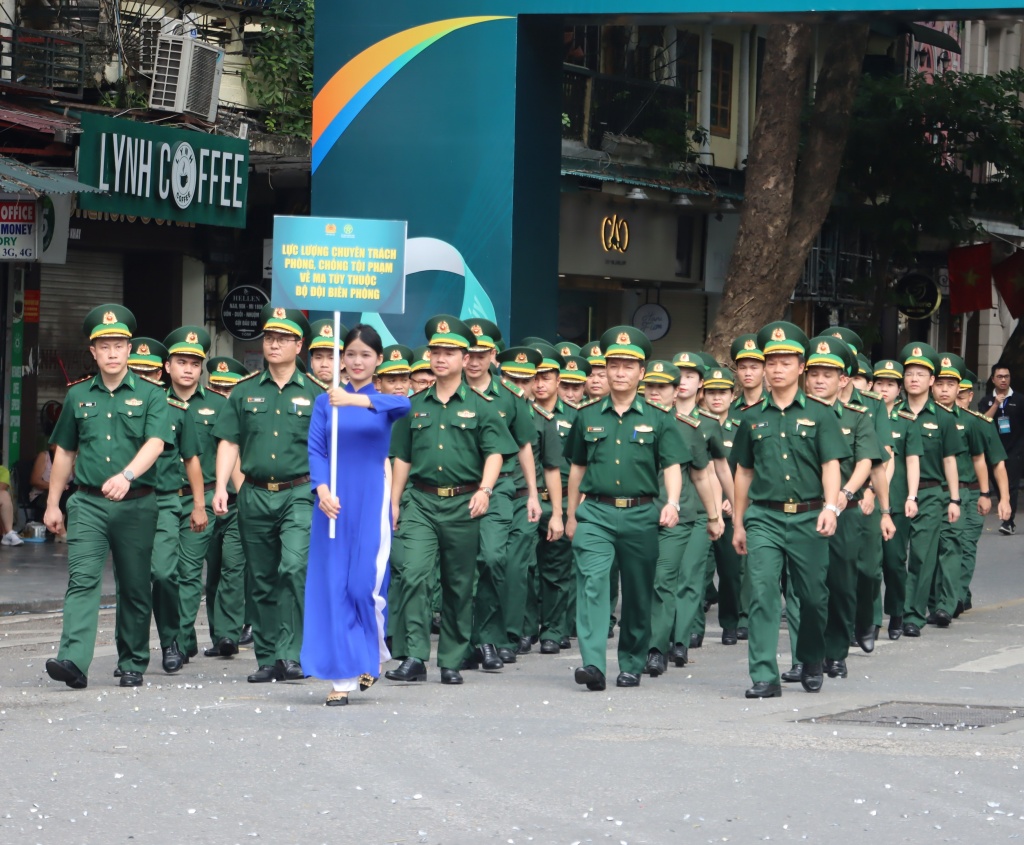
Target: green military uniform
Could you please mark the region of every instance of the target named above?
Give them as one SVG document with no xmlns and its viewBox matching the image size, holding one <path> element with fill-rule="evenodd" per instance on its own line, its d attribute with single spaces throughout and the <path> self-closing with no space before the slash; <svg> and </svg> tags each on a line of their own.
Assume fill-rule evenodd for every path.
<svg viewBox="0 0 1024 845">
<path fill-rule="evenodd" d="M 298 661 L 302 644 L 304 591 L 312 510 L 307 443 L 309 425 L 315 399 L 324 391 L 321 383 L 296 369 L 280 388 L 268 370 L 243 379 L 235 386 L 214 427 L 214 437 L 239 446 L 241 469 L 246 479 L 237 499 L 239 529 L 250 573 L 254 616 L 253 620 L 254 650 L 261 669 L 282 661 L 285 668 Z M 266 306 L 260 318 L 264 330 L 308 338 L 309 326 L 301 312 Z"/>
<path fill-rule="evenodd" d="M 902 407 L 902 402 L 897 401 L 889 414 L 889 444 L 893 454 L 893 471 L 889 486 L 889 498 L 896 534 L 887 542 L 883 543 L 883 565 L 882 574 L 885 587 L 884 600 L 880 608 L 876 603 L 875 624 L 880 626 L 882 611 L 889 616 L 888 636 L 894 640 L 902 636 L 902 617 L 906 594 L 907 558 L 910 522 L 905 515 L 907 490 L 906 453 L 908 430 L 914 419 L 914 415 Z M 904 369 L 899 362 L 887 359 L 876 363 L 873 369 L 874 380 L 889 379 L 902 382 Z"/>
<path fill-rule="evenodd" d="M 918 495 L 918 514 L 910 523 L 907 592 L 903 615 L 905 636 L 918 636 L 928 614 L 928 601 L 940 554 L 940 534 L 946 519 L 946 505 L 948 498 L 943 462 L 944 458 L 958 455 L 964 448 L 963 438 L 958 434 L 954 417 L 928 398 L 919 414 L 914 415 L 908 406 L 901 409 L 915 418 L 907 432 L 906 456 L 918 456 L 920 463 L 920 481 Z M 916 343 L 906 346 L 901 355 L 904 367 L 912 365 L 923 366 L 935 373 L 939 371 L 940 362 L 937 353 L 925 344 Z M 953 538 L 947 532 L 947 543 Z"/>
<path fill-rule="evenodd" d="M 577 579 L 577 628 L 583 665 L 575 679 L 593 689 L 603 688 L 606 663 L 606 615 L 609 604 L 610 574 L 614 562 L 618 560 L 622 582 L 622 615 L 618 648 L 620 674 L 620 684 L 634 686 L 643 670 L 651 640 L 651 606 L 657 555 L 659 511 L 655 504 L 660 488 L 657 471 L 676 465 L 688 466 L 693 460 L 672 412 L 636 397 L 620 416 L 609 396 L 579 410 L 565 449 L 572 466 L 585 468 L 579 491 L 587 497 L 576 510 L 577 529 L 572 543 Z M 606 357 L 626 357 L 642 362 L 650 356 L 650 343 L 642 333 L 630 327 L 617 327 L 606 332 L 600 343 Z"/>
<path fill-rule="evenodd" d="M 751 681 L 777 687 L 781 681 L 776 658 L 780 619 L 779 579 L 785 566 L 792 591 L 799 601 L 801 614 L 797 659 L 809 677 L 818 677 L 825 654 L 825 629 L 827 604 L 828 540 L 817 533 L 817 523 L 823 502 L 822 467 L 825 463 L 846 458 L 850 452 L 833 409 L 798 390 L 791 405 L 781 409 L 770 395 L 743 411 L 731 454 L 739 467 L 754 471 L 748 494 L 750 504 L 742 518 L 747 537 L 747 575 L 751 583 L 748 658 Z M 808 339 L 797 327 L 787 323 L 774 323 L 764 327 L 758 335 L 758 347 L 768 354 L 806 354 Z"/>
<path fill-rule="evenodd" d="M 150 439 L 170 440 L 167 403 L 160 389 L 129 371 L 112 391 L 106 387 L 100 374 L 76 383 L 69 390 L 50 442 L 71 454 L 76 452 L 74 472 L 77 488 L 68 501 L 68 587 L 65 595 L 62 634 L 57 657 L 47 661 L 47 674 L 75 688 L 84 688 L 95 645 L 103 571 L 108 553 L 112 551 L 117 590 L 116 627 L 120 643 L 118 665 L 124 673 L 143 673 L 149 664 L 149 634 L 152 597 L 149 568 L 138 562 L 151 560 L 157 516 L 157 500 L 152 494 L 156 476 L 152 469 L 131 481 L 131 489 L 121 501 L 109 501 L 100 490 L 107 480 L 123 471 Z M 132 313 L 120 305 L 105 305 L 89 313 L 83 329 L 91 342 L 112 337 L 130 340 L 136 326 Z"/>
<path fill-rule="evenodd" d="M 680 666 L 685 664 L 690 632 L 688 621 L 693 619 L 693 604 L 699 604 L 703 595 L 704 579 L 704 559 L 707 554 L 706 514 L 694 492 L 692 483 L 684 479 L 677 525 L 670 527 L 658 526 L 658 554 L 655 566 L 651 606 L 651 637 L 645 672 L 653 676 L 660 675 L 667 667 L 666 655 L 671 655 Z M 704 432 L 706 424 L 698 415 L 676 414 L 674 408 L 666 406 L 666 410 L 675 417 L 676 425 L 690 455 L 689 468 L 704 471 L 709 463 L 709 452 Z M 671 362 L 649 361 L 643 381 L 649 384 L 679 384 L 680 368 Z M 659 495 L 655 502 L 659 512 L 668 503 L 663 476 L 659 476 Z"/>
<path fill-rule="evenodd" d="M 211 641 L 216 644 L 226 637 L 241 645 L 246 639 L 243 626 L 249 625 L 255 613 L 252 606 L 251 588 L 238 526 L 237 505 L 237 492 L 232 484 L 228 484 L 228 513 L 217 516 L 206 552 L 206 611 Z M 210 389 L 205 395 L 216 394 L 226 399 L 237 383 L 250 374 L 242 363 L 230 357 L 215 357 L 207 361 Z M 248 642 L 252 641 L 250 632 Z"/>
<path fill-rule="evenodd" d="M 399 601 L 391 606 L 390 615 L 399 621 L 392 628 L 394 655 L 422 663 L 430 657 L 430 621 L 429 580 L 439 554 L 442 599 L 440 636 L 437 657 L 441 669 L 457 670 L 469 652 L 473 629 L 472 593 L 482 520 L 470 517 L 469 501 L 479 487 L 485 462 L 490 455 L 513 456 L 518 450 L 496 408 L 497 400 L 462 384 L 445 403 L 438 398 L 436 385 L 411 397 L 411 414 L 394 423 L 391 450 L 396 459 L 409 465 L 408 499 L 400 515 L 392 553 L 392 577 L 399 585 Z M 427 322 L 428 345 L 468 349 L 475 338 L 469 327 L 454 317 L 440 316 Z M 499 607 L 489 612 L 500 619 L 500 632 L 504 637 L 504 620 Z M 389 671 L 389 678 L 405 679 Z"/>
</svg>

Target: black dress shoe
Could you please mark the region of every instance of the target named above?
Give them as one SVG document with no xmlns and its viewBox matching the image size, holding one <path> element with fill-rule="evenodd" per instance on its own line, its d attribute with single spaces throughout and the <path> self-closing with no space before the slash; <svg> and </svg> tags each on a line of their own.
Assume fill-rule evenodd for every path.
<svg viewBox="0 0 1024 845">
<path fill-rule="evenodd" d="M 540 641 L 540 653 L 547 655 L 556 654 L 560 653 L 560 644 L 556 641 L 548 639 L 544 639 Z"/>
<path fill-rule="evenodd" d="M 902 617 L 896 616 L 892 616 L 888 626 L 888 636 L 890 640 L 898 640 L 903 634 L 903 626 Z"/>
<path fill-rule="evenodd" d="M 927 616 L 925 623 L 927 625 L 937 625 L 937 617 L 935 613 L 932 613 Z"/>
<path fill-rule="evenodd" d="M 516 651 L 505 647 L 501 647 L 496 650 L 497 657 L 501 660 L 502 664 L 513 664 L 517 662 Z M 481 659 L 481 665 L 483 665 L 483 659 Z"/>
<path fill-rule="evenodd" d="M 59 660 L 55 658 L 49 658 L 45 664 L 45 669 L 50 678 L 64 682 L 70 689 L 86 689 L 88 681 L 86 676 L 71 660 Z"/>
<path fill-rule="evenodd" d="M 657 677 L 667 671 L 667 662 L 665 656 L 658 649 L 651 649 L 644 670 L 644 672 L 652 677 Z"/>
<path fill-rule="evenodd" d="M 559 641 L 558 645 L 561 650 L 566 650 L 571 649 L 571 642 L 570 637 L 566 636 Z"/>
<path fill-rule="evenodd" d="M 219 642 L 203 650 L 203 656 L 208 657 L 220 657 L 221 655 Z"/>
<path fill-rule="evenodd" d="M 198 647 L 194 646 L 189 648 L 183 655 L 184 661 L 187 664 L 192 657 L 198 656 Z"/>
<path fill-rule="evenodd" d="M 824 666 L 824 670 L 830 678 L 848 678 L 848 671 L 845 659 L 826 659 Z"/>
<path fill-rule="evenodd" d="M 595 666 L 592 665 L 576 668 L 574 675 L 576 684 L 585 685 L 590 691 L 602 691 L 606 689 L 606 682 L 604 673 Z"/>
<path fill-rule="evenodd" d="M 686 666 L 688 662 L 688 648 L 679 643 L 676 643 L 671 646 L 667 656 L 674 664 L 678 669 Z"/>
<path fill-rule="evenodd" d="M 608 631 L 608 635 L 607 638 L 611 640 L 614 636 L 614 626 L 610 626 Z"/>
<path fill-rule="evenodd" d="M 641 678 L 639 674 L 624 672 L 620 672 L 616 681 L 616 686 L 625 688 L 634 687 L 639 687 Z"/>
<path fill-rule="evenodd" d="M 816 693 L 821 690 L 823 683 L 823 672 L 821 664 L 813 665 L 804 664 L 801 677 L 801 684 L 805 690 L 810 693 Z"/>
<path fill-rule="evenodd" d="M 904 623 L 902 630 L 904 636 L 915 638 L 921 636 L 921 630 L 915 623 Z"/>
<path fill-rule="evenodd" d="M 518 654 L 529 654 L 532 650 L 532 640 L 530 636 L 519 637 L 518 646 L 515 653 Z"/>
<path fill-rule="evenodd" d="M 964 603 L 964 613 L 973 609 L 973 605 L 972 601 L 969 597 Z"/>
<path fill-rule="evenodd" d="M 119 684 L 120 687 L 138 687 L 143 685 L 143 674 L 139 672 L 129 671 L 124 671 L 120 679 Z"/>
<path fill-rule="evenodd" d="M 723 629 L 721 640 L 723 645 L 735 645 L 738 641 L 738 637 L 736 629 Z"/>
<path fill-rule="evenodd" d="M 397 669 L 389 670 L 385 673 L 385 677 L 390 680 L 404 682 L 425 681 L 427 676 L 426 668 L 422 661 L 418 659 L 409 657 L 403 660 Z"/>
<path fill-rule="evenodd" d="M 165 672 L 169 674 L 175 673 L 181 669 L 183 664 L 183 656 L 178 647 L 175 640 L 170 646 L 162 649 L 162 666 Z"/>
<path fill-rule="evenodd" d="M 266 665 L 259 667 L 257 671 L 247 676 L 248 683 L 268 683 L 283 680 L 277 665 Z"/>
<path fill-rule="evenodd" d="M 231 638 L 225 637 L 219 640 L 215 647 L 219 650 L 220 657 L 229 657 L 238 654 L 239 650 L 237 644 Z"/>
<path fill-rule="evenodd" d="M 454 685 L 459 685 L 463 684 L 463 678 L 459 671 L 454 669 L 441 668 L 440 672 L 441 676 L 441 681 L 443 684 Z"/>
<path fill-rule="evenodd" d="M 935 624 L 940 628 L 947 628 L 951 625 L 952 618 L 949 613 L 944 610 L 938 610 L 935 614 Z"/>
<path fill-rule="evenodd" d="M 252 625 L 244 625 L 242 631 L 241 635 L 238 641 L 239 646 L 251 645 L 253 641 Z"/>
<path fill-rule="evenodd" d="M 690 635 L 689 647 L 690 649 L 701 648 L 703 643 L 704 635 L 695 633 Z"/>
<path fill-rule="evenodd" d="M 781 673 L 781 680 L 788 683 L 798 682 L 801 680 L 803 668 L 802 664 L 796 662 L 790 669 L 785 672 Z"/>
<path fill-rule="evenodd" d="M 856 632 L 857 645 L 866 653 L 872 653 L 875 647 L 876 635 L 876 628 L 873 626 L 865 632 Z"/>
<path fill-rule="evenodd" d="M 440 616 L 434 615 L 431 619 L 431 623 L 430 628 L 431 634 L 438 635 L 440 634 Z"/>
<path fill-rule="evenodd" d="M 737 630 L 737 639 L 741 641 L 747 641 L 749 636 L 749 629 L 746 627 L 739 627 Z"/>
<path fill-rule="evenodd" d="M 486 643 L 478 646 L 475 651 L 476 661 L 481 669 L 485 671 L 498 671 L 503 668 L 504 662 L 493 644 Z M 511 662 L 514 662 L 514 656 Z"/>
<path fill-rule="evenodd" d="M 781 697 L 782 693 L 781 685 L 762 681 L 754 683 L 752 687 L 746 690 L 745 694 L 745 698 L 752 699 Z"/>
<path fill-rule="evenodd" d="M 292 660 L 278 660 L 275 665 L 284 681 L 303 680 L 306 676 L 299 662 Z"/>
<path fill-rule="evenodd" d="M 122 676 L 123 672 L 120 667 L 116 667 L 113 671 L 113 677 L 118 678 Z"/>
<path fill-rule="evenodd" d="M 964 602 L 962 601 L 958 601 L 952 616 L 953 619 L 957 619 L 961 616 L 965 609 Z"/>
</svg>

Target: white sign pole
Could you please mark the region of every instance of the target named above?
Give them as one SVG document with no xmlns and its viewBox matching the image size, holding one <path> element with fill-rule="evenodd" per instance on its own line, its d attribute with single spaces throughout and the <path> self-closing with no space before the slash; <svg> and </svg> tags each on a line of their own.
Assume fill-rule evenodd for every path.
<svg viewBox="0 0 1024 845">
<path fill-rule="evenodd" d="M 337 497 L 337 452 L 338 430 L 338 407 L 332 407 L 330 459 L 330 493 L 332 497 Z M 332 388 L 339 388 L 340 344 L 341 340 L 339 336 L 341 324 L 340 317 L 340 311 L 334 311 L 334 332 L 333 365 Z M 329 529 L 329 539 L 336 539 L 336 519 L 331 518 Z"/>
</svg>

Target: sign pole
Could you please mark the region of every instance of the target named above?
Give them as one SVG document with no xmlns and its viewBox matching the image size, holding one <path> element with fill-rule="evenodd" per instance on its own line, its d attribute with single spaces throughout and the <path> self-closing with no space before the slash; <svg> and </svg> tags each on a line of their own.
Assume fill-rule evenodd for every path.
<svg viewBox="0 0 1024 845">
<path fill-rule="evenodd" d="M 332 497 L 337 497 L 337 452 L 338 430 L 338 407 L 332 407 L 330 458 L 330 492 Z M 339 388 L 340 341 L 340 311 L 335 310 L 334 315 L 334 334 L 332 388 Z M 331 518 L 329 529 L 329 539 L 336 539 L 336 518 Z"/>
</svg>

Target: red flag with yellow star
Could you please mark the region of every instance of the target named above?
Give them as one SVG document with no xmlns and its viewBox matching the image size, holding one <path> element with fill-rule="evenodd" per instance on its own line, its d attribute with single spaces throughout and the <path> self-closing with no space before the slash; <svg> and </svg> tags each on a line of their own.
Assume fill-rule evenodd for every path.
<svg viewBox="0 0 1024 845">
<path fill-rule="evenodd" d="M 992 286 L 991 243 L 985 243 L 950 249 L 948 255 L 949 290 L 950 294 L 950 313 L 954 315 L 992 308 L 991 290 Z"/>
<path fill-rule="evenodd" d="M 995 267 L 992 272 L 996 288 L 1014 319 L 1018 319 L 1024 312 L 1024 250 L 1019 250 Z"/>
</svg>

